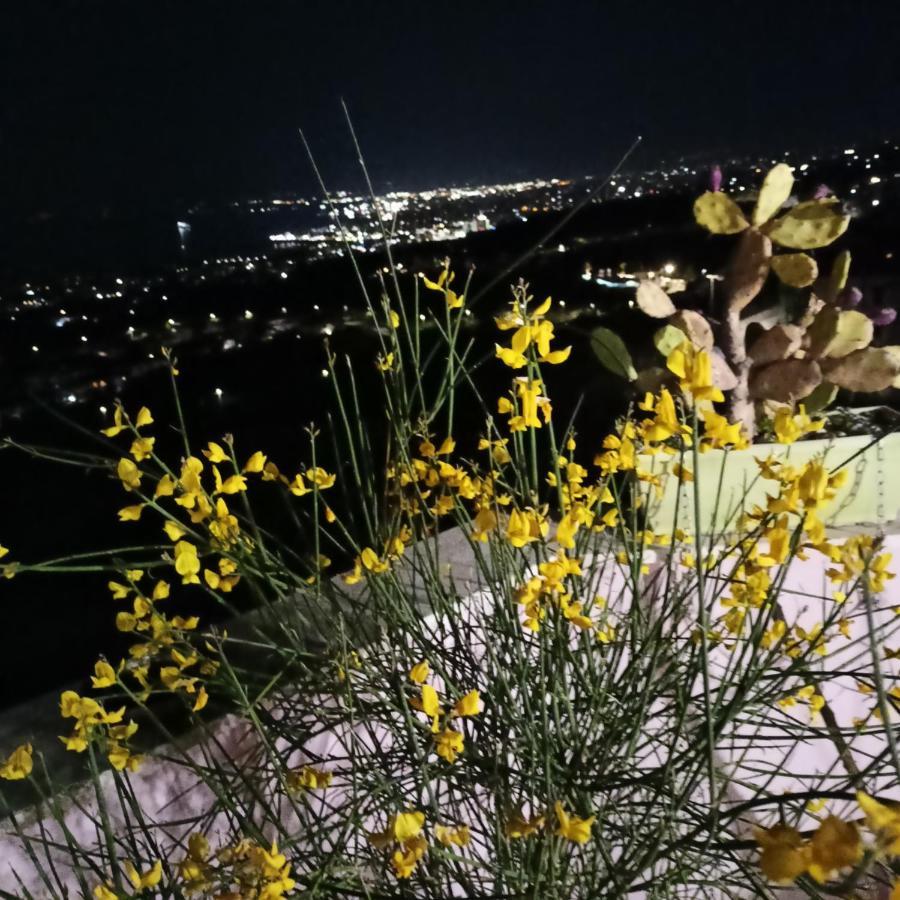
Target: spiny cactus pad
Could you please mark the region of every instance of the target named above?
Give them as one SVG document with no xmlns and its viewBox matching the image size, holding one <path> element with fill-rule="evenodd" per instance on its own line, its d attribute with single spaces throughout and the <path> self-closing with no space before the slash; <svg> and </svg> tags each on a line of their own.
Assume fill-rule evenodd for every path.
<svg viewBox="0 0 900 900">
<path fill-rule="evenodd" d="M 783 283 L 796 288 L 803 288 L 812 284 L 818 276 L 818 268 L 815 260 L 807 254 L 799 252 L 774 256 L 771 261 L 771 267 Z"/>
<path fill-rule="evenodd" d="M 712 233 L 725 235 L 738 233 L 749 227 L 749 223 L 736 203 L 724 193 L 707 191 L 694 202 L 694 213 L 696 221 Z"/>
<path fill-rule="evenodd" d="M 776 324 L 758 337 L 750 346 L 748 353 L 754 364 L 763 365 L 790 357 L 800 348 L 803 336 L 803 330 L 794 324 Z"/>
<path fill-rule="evenodd" d="M 724 285 L 729 308 L 740 312 L 760 293 L 769 273 L 772 250 L 772 244 L 769 238 L 754 229 L 748 229 L 741 236 Z"/>
<path fill-rule="evenodd" d="M 895 352 L 897 348 L 886 347 L 876 348 L 867 347 L 856 351 L 843 358 L 823 361 L 826 376 L 829 382 L 850 391 L 869 392 L 882 390 L 889 387 L 900 374 L 900 354 Z"/>
<path fill-rule="evenodd" d="M 654 318 L 666 318 L 676 313 L 676 308 L 668 294 L 654 281 L 645 280 L 640 282 L 636 294 L 636 301 L 639 308 L 646 314 Z"/>
<path fill-rule="evenodd" d="M 781 163 L 774 166 L 766 175 L 759 193 L 757 202 L 752 215 L 752 225 L 759 226 L 770 220 L 778 211 L 790 195 L 794 181 L 790 166 Z"/>
<path fill-rule="evenodd" d="M 838 205 L 833 200 L 818 200 L 800 203 L 765 228 L 766 232 L 775 243 L 791 249 L 806 250 L 824 247 L 831 243 L 846 231 L 850 217 L 841 214 Z"/>
<path fill-rule="evenodd" d="M 843 358 L 858 350 L 865 348 L 870 344 L 874 335 L 874 328 L 872 320 L 862 313 L 854 310 L 840 311 L 838 320 L 836 333 L 827 346 L 823 355 L 833 358 Z"/>
<path fill-rule="evenodd" d="M 670 323 L 682 331 L 696 348 L 711 351 L 714 344 L 714 337 L 712 329 L 708 321 L 700 314 L 692 310 L 680 310 L 670 318 Z"/>
<path fill-rule="evenodd" d="M 817 362 L 811 359 L 789 359 L 775 362 L 751 372 L 749 385 L 751 397 L 757 400 L 773 400 L 783 403 L 793 403 L 811 394 L 822 381 L 822 372 Z"/>
</svg>

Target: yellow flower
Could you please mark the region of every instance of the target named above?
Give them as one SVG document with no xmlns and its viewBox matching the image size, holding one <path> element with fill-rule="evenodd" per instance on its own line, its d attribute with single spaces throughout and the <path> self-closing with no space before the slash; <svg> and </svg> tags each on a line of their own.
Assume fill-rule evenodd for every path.
<svg viewBox="0 0 900 900">
<path fill-rule="evenodd" d="M 713 385 L 712 378 L 711 360 L 707 352 L 701 349 L 696 349 L 690 342 L 686 341 L 670 352 L 666 362 L 668 369 L 679 378 L 679 385 L 684 393 L 690 395 L 696 400 L 707 400 L 718 403 L 725 399 L 721 391 Z"/>
<path fill-rule="evenodd" d="M 164 524 L 163 529 L 171 541 L 178 541 L 187 531 L 174 521 L 170 520 Z"/>
<path fill-rule="evenodd" d="M 393 368 L 395 356 L 392 350 L 385 355 L 387 356 L 378 355 L 376 362 L 376 367 L 379 371 L 384 372 L 390 371 Z"/>
<path fill-rule="evenodd" d="M 810 843 L 810 861 L 808 865 L 808 872 L 818 883 L 824 883 L 840 870 L 854 865 L 862 858 L 863 848 L 857 828 L 852 822 L 845 822 L 834 816 L 828 816 L 819 826 Z"/>
<path fill-rule="evenodd" d="M 208 442 L 208 449 L 202 451 L 203 455 L 212 463 L 216 464 L 228 461 L 230 457 L 226 453 L 222 446 L 214 442 Z"/>
<path fill-rule="evenodd" d="M 4 557 L 9 554 L 9 549 L 1 545 L 0 546 L 0 560 Z"/>
<path fill-rule="evenodd" d="M 309 481 L 317 486 L 320 491 L 331 487 L 335 484 L 336 476 L 328 473 L 323 469 L 319 467 L 315 467 L 306 471 L 306 476 Z"/>
<path fill-rule="evenodd" d="M 454 715 L 462 717 L 473 716 L 477 715 L 481 710 L 481 704 L 479 690 L 472 690 L 456 703 L 453 710 Z"/>
<path fill-rule="evenodd" d="M 130 449 L 130 452 L 134 459 L 139 462 L 152 455 L 153 448 L 155 443 L 155 438 L 151 437 L 138 437 L 133 442 Z"/>
<path fill-rule="evenodd" d="M 168 474 L 164 474 L 158 481 L 154 494 L 154 499 L 171 496 L 174 494 L 175 486 L 174 479 Z"/>
<path fill-rule="evenodd" d="M 558 822 L 557 834 L 570 841 L 580 844 L 586 843 L 590 838 L 590 829 L 596 817 L 594 816 L 584 819 L 568 814 L 561 803 L 557 801 L 554 806 Z"/>
<path fill-rule="evenodd" d="M 140 485 L 142 474 L 134 462 L 127 458 L 121 458 L 117 465 L 117 474 L 127 492 L 138 489 Z"/>
<path fill-rule="evenodd" d="M 193 705 L 192 706 L 192 711 L 197 712 L 205 708 L 208 702 L 208 694 L 204 686 L 202 684 L 197 692 L 197 696 Z"/>
<path fill-rule="evenodd" d="M 900 856 L 900 806 L 884 804 L 863 792 L 857 792 L 857 801 L 866 817 L 868 826 L 875 834 L 879 847 L 887 853 L 894 856 Z"/>
<path fill-rule="evenodd" d="M 400 318 L 397 312 L 393 310 L 389 310 L 389 320 L 392 328 L 397 329 L 400 324 Z"/>
<path fill-rule="evenodd" d="M 384 572 L 388 570 L 389 566 L 386 561 L 379 559 L 378 554 L 371 548 L 367 547 L 362 550 L 359 558 L 360 562 L 364 568 L 376 574 Z"/>
<path fill-rule="evenodd" d="M 330 785 L 333 779 L 333 774 L 327 771 L 314 768 L 310 766 L 304 766 L 299 770 L 288 772 L 286 781 L 289 790 L 298 791 L 303 789 L 310 790 L 325 789 Z"/>
<path fill-rule="evenodd" d="M 423 660 L 411 668 L 409 675 L 410 680 L 417 684 L 423 684 L 429 675 L 429 664 L 427 660 Z"/>
<path fill-rule="evenodd" d="M 105 429 L 101 429 L 101 433 L 108 437 L 114 437 L 127 427 L 124 421 L 122 405 L 117 404 L 114 410 L 114 425 Z"/>
<path fill-rule="evenodd" d="M 778 444 L 790 444 L 807 434 L 821 430 L 825 424 L 824 419 L 812 420 L 806 415 L 805 406 L 801 404 L 797 415 L 792 415 L 791 407 L 783 406 L 776 411 L 773 423 L 773 428 Z"/>
<path fill-rule="evenodd" d="M 94 900 L 118 900 L 118 895 L 106 885 L 98 884 L 93 891 Z"/>
<path fill-rule="evenodd" d="M 436 733 L 438 729 L 437 722 L 442 710 L 440 706 L 438 695 L 434 688 L 427 684 L 421 684 L 421 695 L 419 699 L 413 702 L 414 707 L 418 708 L 428 716 L 432 721 L 432 731 Z"/>
<path fill-rule="evenodd" d="M 716 413 L 712 409 L 704 407 L 700 411 L 704 424 L 704 434 L 700 446 L 701 453 L 713 449 L 723 449 L 730 446 L 736 449 L 745 449 L 749 444 L 742 431 L 741 423 L 729 423 L 727 418 Z"/>
<path fill-rule="evenodd" d="M 524 367 L 527 363 L 527 358 L 522 354 L 510 348 L 503 347 L 496 343 L 495 348 L 496 358 L 500 359 L 504 364 L 513 369 L 519 369 Z"/>
<path fill-rule="evenodd" d="M 393 839 L 400 843 L 404 843 L 416 837 L 421 833 L 425 819 L 424 813 L 417 811 L 399 813 L 394 816 L 390 824 L 390 831 Z"/>
<path fill-rule="evenodd" d="M 0 778 L 7 780 L 22 780 L 31 774 L 33 767 L 32 746 L 29 742 L 16 748 L 9 756 L 5 762 L 0 768 Z"/>
<path fill-rule="evenodd" d="M 419 274 L 425 287 L 432 291 L 443 292 L 447 306 L 450 310 L 461 308 L 464 304 L 465 299 L 463 295 L 457 295 L 449 286 L 455 277 L 446 264 L 444 269 L 439 276 L 437 282 L 430 281 L 423 273 Z"/>
<path fill-rule="evenodd" d="M 122 508 L 118 512 L 118 517 L 121 522 L 132 521 L 138 521 L 140 518 L 145 504 L 142 503 Z"/>
<path fill-rule="evenodd" d="M 139 429 L 143 427 L 154 423 L 150 410 L 146 406 L 140 408 L 135 420 L 135 428 Z"/>
<path fill-rule="evenodd" d="M 116 683 L 116 673 L 112 666 L 104 660 L 99 660 L 95 663 L 94 670 L 94 674 L 91 678 L 92 685 L 94 689 L 100 689 L 111 686 Z"/>
<path fill-rule="evenodd" d="M 785 825 L 777 825 L 769 829 L 759 828 L 754 829 L 754 836 L 762 851 L 760 859 L 760 868 L 768 879 L 776 883 L 790 883 L 806 871 L 809 860 L 809 848 L 798 831 L 793 827 Z"/>
<path fill-rule="evenodd" d="M 531 836 L 544 827 L 545 821 L 544 817 L 537 815 L 529 818 L 524 816 L 520 810 L 516 810 L 508 815 L 504 826 L 504 830 L 507 836 L 512 839 L 526 838 Z"/>
<path fill-rule="evenodd" d="M 539 513 L 532 509 L 521 510 L 515 509 L 510 513 L 506 535 L 512 546 L 520 548 L 531 542 L 539 540 L 546 535 L 549 527 L 546 521 Z"/>
<path fill-rule="evenodd" d="M 489 533 L 497 528 L 497 517 L 493 510 L 487 506 L 481 506 L 472 522 L 472 538 L 479 541 L 486 542 L 488 539 Z"/>
<path fill-rule="evenodd" d="M 394 851 L 391 858 L 391 863 L 398 879 L 404 879 L 409 878 L 415 869 L 418 862 L 422 857 L 427 847 L 424 838 L 418 837 L 405 842 L 402 849 Z"/>
<path fill-rule="evenodd" d="M 260 451 L 255 451 L 247 461 L 242 471 L 245 473 L 257 474 L 263 472 L 267 459 L 265 455 Z"/>
<path fill-rule="evenodd" d="M 175 546 L 175 568 L 177 573 L 182 576 L 182 584 L 199 584 L 200 562 L 197 553 L 197 547 L 186 541 L 178 541 Z"/>
<path fill-rule="evenodd" d="M 241 474 L 235 474 L 224 480 L 218 488 L 218 493 L 225 494 L 235 494 L 247 490 L 247 484 L 246 477 Z M 214 470 L 214 474 L 217 474 L 218 470 Z"/>
<path fill-rule="evenodd" d="M 467 825 L 463 825 L 455 827 L 446 826 L 439 824 L 434 826 L 434 837 L 444 846 L 453 846 L 464 847 L 468 845 L 471 839 L 470 829 Z"/>
<path fill-rule="evenodd" d="M 443 729 L 445 730 L 435 735 L 434 739 L 436 746 L 436 750 L 437 754 L 448 762 L 453 763 L 458 755 L 464 748 L 464 736 L 460 733 L 451 729 Z"/>
<path fill-rule="evenodd" d="M 139 873 L 130 861 L 126 861 L 124 865 L 125 872 L 129 880 L 135 889 L 138 890 L 157 886 L 161 880 L 162 870 L 161 861 L 157 860 L 150 869 L 143 873 Z"/>
</svg>

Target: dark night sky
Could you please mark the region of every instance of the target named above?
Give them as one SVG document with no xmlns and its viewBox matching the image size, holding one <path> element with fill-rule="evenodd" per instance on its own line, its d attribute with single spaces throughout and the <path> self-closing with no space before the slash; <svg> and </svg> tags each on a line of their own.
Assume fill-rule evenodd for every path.
<svg viewBox="0 0 900 900">
<path fill-rule="evenodd" d="M 334 187 L 359 185 L 338 104 L 342 95 L 348 100 L 378 187 L 508 179 L 520 175 L 597 173 L 612 164 L 638 133 L 645 136 L 640 161 L 650 163 L 668 154 L 725 147 L 782 147 L 895 136 L 900 129 L 900 14 L 894 2 L 782 2 L 778 3 L 606 2 L 368 2 L 344 0 L 244 0 L 5 0 L 1 41 L 4 95 L 0 107 L 0 185 L 7 215 L 107 205 L 118 207 L 225 198 L 285 188 L 310 191 L 313 182 L 295 130 L 303 125 Z"/>
</svg>

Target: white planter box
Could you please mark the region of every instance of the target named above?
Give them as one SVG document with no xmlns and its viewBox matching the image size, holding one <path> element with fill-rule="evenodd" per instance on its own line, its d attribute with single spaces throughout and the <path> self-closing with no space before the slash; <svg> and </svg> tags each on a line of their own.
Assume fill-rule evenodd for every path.
<svg viewBox="0 0 900 900">
<path fill-rule="evenodd" d="M 804 440 L 791 445 L 757 444 L 746 450 L 730 451 L 713 450 L 700 455 L 694 484 L 682 484 L 679 497 L 679 484 L 673 476 L 666 479 L 662 498 L 650 500 L 648 528 L 668 534 L 675 527 L 695 529 L 694 486 L 698 488 L 700 503 L 700 532 L 705 534 L 733 531 L 740 514 L 766 502 L 767 494 L 775 494 L 775 483 L 762 478 L 756 460 L 771 457 L 800 465 L 823 453 L 830 470 L 846 464 L 850 477 L 824 511 L 824 521 L 831 527 L 864 524 L 880 525 L 897 520 L 900 515 L 900 433 L 891 433 L 875 443 L 871 436 L 861 436 Z M 643 467 L 656 471 L 673 458 L 661 454 L 642 458 Z M 691 456 L 686 454 L 685 465 L 693 469 Z"/>
</svg>

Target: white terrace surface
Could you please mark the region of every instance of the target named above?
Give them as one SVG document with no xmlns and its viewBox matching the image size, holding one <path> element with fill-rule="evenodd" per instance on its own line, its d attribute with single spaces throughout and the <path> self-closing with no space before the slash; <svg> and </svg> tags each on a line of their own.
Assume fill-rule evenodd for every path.
<svg viewBox="0 0 900 900">
<path fill-rule="evenodd" d="M 846 786 L 845 769 L 824 727 L 811 730 L 812 739 L 783 749 L 757 733 L 742 747 L 739 734 L 717 752 L 722 770 L 749 787 L 731 787 L 728 800 L 739 801 L 752 793 L 749 786 L 776 768 L 785 770 L 767 789 L 772 792 L 802 790 L 805 785 L 833 777 L 837 788 Z M 146 818 L 155 822 L 174 848 L 186 839 L 187 829 L 183 824 L 216 809 L 215 797 L 187 768 L 148 758 L 130 782 Z M 805 561 L 796 560 L 788 571 L 782 595 L 786 617 L 808 627 L 822 619 L 819 597 L 827 595 L 826 561 L 815 554 Z M 460 531 L 454 530 L 441 535 L 438 545 L 442 575 L 464 599 L 462 607 L 474 610 L 491 604 L 494 600 L 483 588 L 472 549 Z M 212 724 L 214 739 L 186 745 L 188 754 L 199 763 L 227 755 L 233 760 L 248 759 L 259 749 L 252 728 L 235 716 L 228 716 Z M 36 897 L 53 897 L 17 837 L 7 832 L 0 834 L 0 887 L 17 895 L 24 887 Z M 56 734 L 59 727 L 55 694 L 51 701 L 15 711 L 0 720 L 0 746 L 11 747 L 38 732 Z M 851 678 L 826 688 L 826 697 L 842 726 L 867 713 L 873 701 L 859 694 Z M 77 803 L 70 803 L 65 821 L 76 843 L 92 847 L 98 838 L 92 822 L 77 806 L 93 813 L 98 807 L 91 788 L 81 788 Z M 900 623 L 892 608 L 900 606 L 900 578 L 890 581 L 885 592 L 877 600 L 876 618 L 896 630 Z M 875 737 L 861 735 L 851 740 L 848 753 L 864 769 L 866 757 L 881 750 L 884 742 Z M 42 825 L 48 838 L 62 838 L 59 826 L 50 819 L 40 823 L 27 810 L 19 814 L 19 824 L 34 835 Z M 305 749 L 311 759 L 328 758 L 330 745 L 343 743 L 347 735 L 336 733 L 319 737 Z M 833 642 L 828 656 L 822 658 L 822 667 L 847 666 L 852 660 Z M 428 600 L 414 564 L 407 569 L 410 592 L 424 605 Z M 65 865 L 66 853 L 57 853 L 58 871 L 76 897 L 80 893 L 75 879 Z M 212 837 L 229 831 L 222 813 L 214 813 L 206 832 Z M 900 561 L 900 534 L 895 528 L 885 539 L 886 549 Z M 110 798 L 113 811 L 118 807 L 111 776 L 101 775 L 101 788 Z M 730 662 L 727 652 L 713 658 L 713 676 Z M 869 791 L 897 792 L 897 784 L 866 784 Z M 299 824 L 294 810 L 286 806 L 283 818 L 286 825 Z M 478 642 L 478 629 L 464 628 L 458 632 Z M 857 614 L 855 635 L 863 633 L 863 617 Z M 806 896 L 791 889 L 779 893 L 786 898 Z M 605 584 L 603 592 L 612 597 L 616 585 Z M 867 658 L 867 654 L 858 646 L 852 653 Z M 48 710 L 36 719 L 31 710 Z M 797 715 L 808 719 L 808 712 L 802 707 Z M 180 858 L 184 851 L 175 850 L 173 856 Z M 112 827 L 123 828 L 121 820 Z M 292 764 L 304 762 L 299 756 Z M 19 886 L 14 871 L 23 882 Z M 842 813 L 836 806 L 829 811 Z"/>
</svg>

